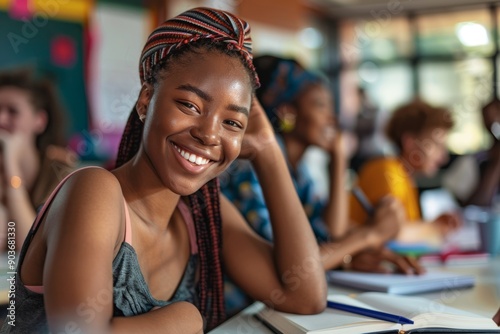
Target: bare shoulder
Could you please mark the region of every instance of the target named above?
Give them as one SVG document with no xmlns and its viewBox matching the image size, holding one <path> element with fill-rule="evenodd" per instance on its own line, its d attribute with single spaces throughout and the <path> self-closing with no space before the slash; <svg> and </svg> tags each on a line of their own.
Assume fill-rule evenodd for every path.
<svg viewBox="0 0 500 334">
<path fill-rule="evenodd" d="M 111 195 L 121 195 L 121 187 L 119 182 L 115 176 L 109 171 L 103 168 L 86 168 L 78 170 L 71 176 L 61 188 L 61 192 L 69 192 L 77 198 L 81 196 L 87 197 L 89 195 L 96 195 L 99 197 L 107 197 Z"/>
<path fill-rule="evenodd" d="M 67 233 L 75 232 L 79 236 L 82 229 L 96 233 L 103 233 L 109 237 L 113 236 L 118 237 L 118 233 L 122 230 L 121 226 L 124 218 L 124 211 L 123 196 L 120 184 L 116 177 L 110 172 L 101 168 L 86 168 L 77 171 L 64 183 L 51 204 L 47 214 L 46 220 L 50 220 L 50 230 L 63 230 Z"/>
</svg>

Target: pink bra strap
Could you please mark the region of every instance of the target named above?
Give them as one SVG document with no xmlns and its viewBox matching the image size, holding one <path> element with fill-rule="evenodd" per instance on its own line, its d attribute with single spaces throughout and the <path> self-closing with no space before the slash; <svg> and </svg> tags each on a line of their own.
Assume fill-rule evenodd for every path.
<svg viewBox="0 0 500 334">
<path fill-rule="evenodd" d="M 45 202 L 43 206 L 37 215 L 34 224 L 33 222 L 32 230 L 36 229 L 43 217 L 47 209 L 51 202 L 62 186 L 66 181 L 68 179 L 75 173 L 81 170 L 91 168 L 103 168 L 98 166 L 87 166 L 78 169 L 72 172 L 65 177 L 57 186 L 52 192 Z M 44 286 L 38 286 L 24 285 L 27 289 L 36 293 L 43 294 L 44 292 Z"/>
<path fill-rule="evenodd" d="M 132 233 L 130 217 L 129 209 L 124 197 L 125 216 L 125 242 L 132 246 Z"/>
<path fill-rule="evenodd" d="M 39 294 L 43 294 L 44 292 L 44 286 L 31 286 L 25 285 L 25 288 L 31 291 Z"/>
<path fill-rule="evenodd" d="M 125 227 L 125 240 L 128 244 L 132 245 L 132 237 L 131 228 L 130 217 L 127 203 L 126 202 L 124 198 L 125 214 L 125 218 L 126 222 Z M 43 294 L 44 292 L 44 286 L 33 286 L 25 285 L 26 288 L 31 291 L 39 294 Z M 62 184 L 65 180 L 63 180 Z"/>
<path fill-rule="evenodd" d="M 188 229 L 189 236 L 190 242 L 191 254 L 197 254 L 198 252 L 198 248 L 197 244 L 196 233 L 194 224 L 190 209 L 182 199 L 180 199 L 177 205 L 184 220 Z"/>
</svg>

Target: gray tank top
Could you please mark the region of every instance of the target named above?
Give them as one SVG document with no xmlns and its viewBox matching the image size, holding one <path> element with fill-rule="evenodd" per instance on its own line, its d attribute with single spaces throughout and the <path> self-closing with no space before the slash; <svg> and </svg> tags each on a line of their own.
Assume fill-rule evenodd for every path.
<svg viewBox="0 0 500 334">
<path fill-rule="evenodd" d="M 181 280 L 171 300 L 157 300 L 151 294 L 140 268 L 136 252 L 132 246 L 132 241 L 129 213 L 125 202 L 126 218 L 125 239 L 112 263 L 113 281 L 113 316 L 131 316 L 145 313 L 156 307 L 161 307 L 177 301 L 187 301 L 198 306 L 198 286 L 197 281 L 198 255 L 196 237 L 193 221 L 189 208 L 181 199 L 178 207 L 187 225 L 190 238 L 191 254 Z M 20 253 L 15 285 L 15 297 L 10 302 L 15 301 L 15 326 L 12 326 L 11 318 L 7 315 L 2 327 L 0 333 L 49 333 L 44 306 L 43 287 L 29 287 L 24 285 L 19 276 L 21 266 L 30 243 L 38 228 L 40 222 L 53 198 L 63 184 L 73 173 L 62 180 L 41 209 L 28 235 Z"/>
</svg>

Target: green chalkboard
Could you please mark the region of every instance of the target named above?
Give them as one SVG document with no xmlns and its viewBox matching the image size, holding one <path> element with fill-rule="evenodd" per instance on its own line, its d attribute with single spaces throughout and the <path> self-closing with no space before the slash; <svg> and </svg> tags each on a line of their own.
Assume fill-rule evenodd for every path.
<svg viewBox="0 0 500 334">
<path fill-rule="evenodd" d="M 6 11 L 0 11 L 0 70 L 29 66 L 36 70 L 38 74 L 50 77 L 56 83 L 64 105 L 68 113 L 66 118 L 68 126 L 66 130 L 68 138 L 76 134 L 88 133 L 88 105 L 85 88 L 84 53 L 84 23 L 62 21 L 48 18 L 44 15 L 37 15 L 25 21 L 12 19 Z"/>
</svg>

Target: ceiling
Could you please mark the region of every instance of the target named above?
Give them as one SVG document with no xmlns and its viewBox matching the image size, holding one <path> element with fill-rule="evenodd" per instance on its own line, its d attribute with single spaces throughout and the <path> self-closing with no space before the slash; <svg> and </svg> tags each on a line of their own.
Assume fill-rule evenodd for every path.
<svg viewBox="0 0 500 334">
<path fill-rule="evenodd" d="M 324 13 L 328 13 L 329 16 L 339 17 L 354 16 L 363 16 L 370 15 L 371 11 L 379 12 L 385 10 L 392 14 L 397 14 L 405 12 L 442 10 L 449 10 L 452 5 L 454 9 L 458 7 L 479 6 L 487 6 L 493 4 L 500 4 L 499 0 L 305 0 L 308 4 Z"/>
</svg>

